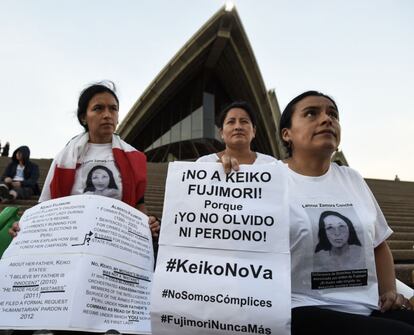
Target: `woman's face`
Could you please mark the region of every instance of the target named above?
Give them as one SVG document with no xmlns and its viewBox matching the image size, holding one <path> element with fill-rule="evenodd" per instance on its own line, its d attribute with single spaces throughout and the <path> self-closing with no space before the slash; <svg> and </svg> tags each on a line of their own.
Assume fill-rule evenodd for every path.
<svg viewBox="0 0 414 335">
<path fill-rule="evenodd" d="M 16 154 L 16 159 L 19 161 L 23 160 L 23 154 L 19 151 L 17 151 Z"/>
<path fill-rule="evenodd" d="M 110 181 L 110 177 L 106 170 L 100 169 L 96 169 L 92 174 L 91 181 L 97 191 L 101 191 L 107 188 L 108 188 Z"/>
<path fill-rule="evenodd" d="M 329 241 L 333 247 L 340 248 L 344 246 L 344 245 L 348 243 L 349 235 L 349 229 L 345 221 L 339 217 L 331 215 L 324 218 L 324 224 L 327 237 Z"/>
<path fill-rule="evenodd" d="M 95 143 L 110 143 L 118 121 L 118 104 L 114 96 L 107 92 L 99 93 L 93 96 L 88 105 L 85 120 L 88 126 L 89 132 L 90 142 Z"/>
<path fill-rule="evenodd" d="M 331 100 L 327 98 L 319 96 L 308 96 L 297 103 L 294 110 L 291 121 L 291 128 L 284 128 L 282 131 L 282 136 L 284 140 L 292 144 L 292 156 L 301 152 L 308 153 L 313 152 L 317 153 L 324 151 L 331 155 L 336 150 L 339 145 L 341 132 L 340 128 L 338 112 Z"/>
<path fill-rule="evenodd" d="M 250 148 L 250 144 L 255 136 L 256 129 L 254 127 L 248 114 L 244 109 L 238 108 L 233 108 L 228 111 L 223 123 L 222 128 L 220 131 L 223 140 L 226 146 L 245 146 Z"/>
</svg>

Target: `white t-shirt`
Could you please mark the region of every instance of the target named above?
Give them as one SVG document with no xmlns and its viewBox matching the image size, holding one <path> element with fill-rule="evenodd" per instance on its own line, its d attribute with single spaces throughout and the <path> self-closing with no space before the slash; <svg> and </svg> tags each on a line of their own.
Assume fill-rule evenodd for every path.
<svg viewBox="0 0 414 335">
<path fill-rule="evenodd" d="M 290 208 L 290 235 L 292 278 L 292 308 L 303 306 L 316 306 L 349 313 L 369 315 L 371 311 L 378 308 L 378 289 L 374 253 L 374 248 L 384 241 L 392 233 L 374 197 L 362 177 L 353 169 L 332 163 L 327 173 L 318 177 L 309 177 L 298 174 L 288 168 L 287 164 Z"/>
<path fill-rule="evenodd" d="M 102 195 L 120 200 L 122 199 L 122 184 L 120 172 L 116 166 L 112 151 L 112 143 L 102 144 L 96 144 L 88 143 L 83 155 L 78 160 L 78 167 L 75 174 L 75 180 L 71 191 L 71 195 L 88 194 Z M 46 180 L 39 202 L 45 201 L 50 199 L 50 192 L 44 192 L 50 189 L 50 183 L 54 173 L 49 173 Z M 53 162 L 50 169 L 55 169 L 55 162 Z"/>
<path fill-rule="evenodd" d="M 277 159 L 271 156 L 264 154 L 256 152 L 256 159 L 254 163 L 252 164 L 262 164 L 271 163 L 277 161 Z M 206 155 L 199 158 L 195 161 L 198 162 L 217 163 L 220 159 L 216 153 Z"/>
<path fill-rule="evenodd" d="M 14 177 L 13 176 L 13 181 L 24 181 L 24 171 L 25 167 L 20 165 L 21 164 L 18 164 L 16 169 L 16 173 Z"/>
</svg>

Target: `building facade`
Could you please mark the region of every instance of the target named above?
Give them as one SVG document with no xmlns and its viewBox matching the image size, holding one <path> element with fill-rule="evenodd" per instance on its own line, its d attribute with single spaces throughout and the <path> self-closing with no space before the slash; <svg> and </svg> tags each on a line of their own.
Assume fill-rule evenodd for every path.
<svg viewBox="0 0 414 335">
<path fill-rule="evenodd" d="M 239 17 L 235 9 L 227 10 L 223 7 L 201 27 L 161 71 L 133 106 L 116 131 L 129 143 L 146 154 L 149 162 L 164 162 L 178 160 L 194 160 L 200 156 L 222 150 L 224 146 L 220 139 L 217 118 L 222 108 L 233 101 L 244 100 L 251 104 L 257 116 L 256 136 L 252 144 L 253 150 L 280 158 L 284 158 L 284 150 L 278 135 L 278 125 L 280 117 L 280 111 L 275 92 L 266 88 L 250 44 Z"/>
</svg>

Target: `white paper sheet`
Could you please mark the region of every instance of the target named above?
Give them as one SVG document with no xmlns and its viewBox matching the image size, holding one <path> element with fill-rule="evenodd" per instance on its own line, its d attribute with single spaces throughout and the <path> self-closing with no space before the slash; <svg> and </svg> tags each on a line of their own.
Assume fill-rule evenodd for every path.
<svg viewBox="0 0 414 335">
<path fill-rule="evenodd" d="M 42 203 L 26 211 L 20 222 L 21 231 L 11 244 L 0 261 L 0 329 L 34 329 L 79 330 L 101 332 L 111 329 L 116 329 L 123 333 L 150 334 L 150 323 L 149 312 L 153 262 L 152 240 L 147 217 L 137 210 L 117 200 L 93 195 L 82 195 L 56 199 Z"/>
<path fill-rule="evenodd" d="M 159 251 L 152 293 L 151 318 L 153 333 L 158 335 L 209 334 L 289 334 L 291 314 L 289 232 L 288 212 L 282 209 L 287 207 L 287 196 L 286 179 L 280 166 L 276 164 L 242 166 L 239 174 L 226 177 L 220 164 L 187 163 L 176 162 L 170 164 L 168 173 Z"/>
</svg>

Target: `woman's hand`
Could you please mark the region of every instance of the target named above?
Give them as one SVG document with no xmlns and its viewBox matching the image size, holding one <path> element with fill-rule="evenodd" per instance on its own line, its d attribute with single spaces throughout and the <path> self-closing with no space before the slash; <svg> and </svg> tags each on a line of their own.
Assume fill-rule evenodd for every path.
<svg viewBox="0 0 414 335">
<path fill-rule="evenodd" d="M 400 294 L 395 291 L 388 291 L 381 295 L 379 299 L 379 304 L 381 312 L 385 312 L 391 310 L 412 310 L 413 306 L 411 305 L 409 300 L 405 298 L 402 294 Z"/>
<path fill-rule="evenodd" d="M 149 221 L 148 221 L 151 232 L 153 238 L 157 238 L 159 236 L 160 226 L 160 220 L 156 217 L 152 215 L 149 215 Z"/>
<path fill-rule="evenodd" d="M 17 235 L 20 230 L 19 222 L 15 222 L 8 231 L 9 235 L 13 238 L 17 236 Z"/>
<path fill-rule="evenodd" d="M 239 170 L 239 163 L 237 159 L 226 154 L 223 154 L 221 158 L 221 160 L 224 170 L 226 174 L 230 173 L 232 170 L 237 171 Z"/>
</svg>

